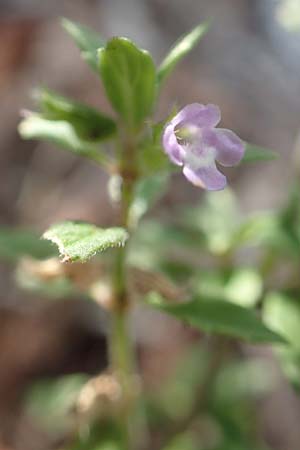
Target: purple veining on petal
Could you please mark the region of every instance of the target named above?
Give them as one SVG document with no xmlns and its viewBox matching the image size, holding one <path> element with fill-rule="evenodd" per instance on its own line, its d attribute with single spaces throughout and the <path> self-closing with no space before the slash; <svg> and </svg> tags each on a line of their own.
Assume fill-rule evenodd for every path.
<svg viewBox="0 0 300 450">
<path fill-rule="evenodd" d="M 184 107 L 166 126 L 163 135 L 163 147 L 170 158 L 176 165 L 183 165 L 183 172 L 187 179 L 195 185 L 210 190 L 220 190 L 225 188 L 226 184 L 226 177 L 217 169 L 215 161 L 217 161 L 224 166 L 233 166 L 240 162 L 244 154 L 245 149 L 245 145 L 237 135 L 230 130 L 214 128 L 220 120 L 220 111 L 218 107 L 214 105 L 203 105 L 196 103 Z"/>
</svg>

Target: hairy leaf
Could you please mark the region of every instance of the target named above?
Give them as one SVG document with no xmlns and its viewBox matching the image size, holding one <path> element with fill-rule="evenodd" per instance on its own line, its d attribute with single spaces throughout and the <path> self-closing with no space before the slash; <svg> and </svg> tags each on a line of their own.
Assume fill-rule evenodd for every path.
<svg viewBox="0 0 300 450">
<path fill-rule="evenodd" d="M 128 238 L 128 232 L 122 228 L 115 228 L 101 229 L 92 224 L 82 222 L 66 221 L 52 226 L 44 233 L 43 238 L 51 241 L 58 246 L 60 254 L 63 258 L 63 262 L 85 261 L 108 248 L 123 246 Z"/>
</svg>

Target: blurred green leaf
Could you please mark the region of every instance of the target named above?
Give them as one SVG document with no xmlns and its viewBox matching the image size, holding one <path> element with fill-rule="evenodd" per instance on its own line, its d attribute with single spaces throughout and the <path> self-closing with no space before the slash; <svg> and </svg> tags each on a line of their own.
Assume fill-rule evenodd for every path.
<svg viewBox="0 0 300 450">
<path fill-rule="evenodd" d="M 22 138 L 27 139 L 32 139 L 43 140 L 57 145 L 65 149 L 69 150 L 77 155 L 86 157 L 102 165 L 106 160 L 106 156 L 99 151 L 99 147 L 95 143 L 81 139 L 73 125 L 66 121 L 59 120 L 55 121 L 46 119 L 38 115 L 33 114 L 23 120 L 19 126 L 19 132 Z"/>
<path fill-rule="evenodd" d="M 51 241 L 58 246 L 60 254 L 63 258 L 63 262 L 85 261 L 94 256 L 98 253 L 110 248 L 123 246 L 128 238 L 128 232 L 122 228 L 115 228 L 101 229 L 92 224 L 81 222 L 67 221 L 53 225 L 44 233 L 43 238 Z"/>
<path fill-rule="evenodd" d="M 258 301 L 259 300 L 263 290 L 263 281 L 259 273 L 252 268 L 237 268 L 233 273 L 225 287 L 225 295 L 228 300 L 236 304 L 239 304 L 240 306 L 251 307 L 255 306 Z"/>
<path fill-rule="evenodd" d="M 256 343 L 281 343 L 285 342 L 284 338 L 267 328 L 263 323 L 256 315 L 254 311 L 248 309 L 232 303 L 216 300 L 209 300 L 197 298 L 191 301 L 178 304 L 170 304 L 162 301 L 160 296 L 155 294 L 150 299 L 149 303 L 154 307 L 183 321 L 188 323 L 192 326 L 208 333 L 222 334 Z"/>
<path fill-rule="evenodd" d="M 157 391 L 153 396 L 153 400 L 157 403 L 169 420 L 174 421 L 180 420 L 189 414 L 193 408 L 195 401 L 195 392 L 205 379 L 211 359 L 209 354 L 204 347 L 198 342 L 187 348 L 183 355 L 178 361 L 174 371 L 169 375 L 167 382 L 159 385 Z"/>
<path fill-rule="evenodd" d="M 236 247 L 247 244 L 254 245 L 263 245 L 271 250 L 278 255 L 292 256 L 294 258 L 299 259 L 300 251 L 300 186 L 294 182 L 286 205 L 281 210 L 272 212 L 261 212 L 251 216 L 238 226 L 233 236 L 232 246 Z"/>
<path fill-rule="evenodd" d="M 164 446 L 162 450 L 199 450 L 199 438 L 198 434 L 192 431 L 188 431 L 184 433 L 182 433 L 178 436 L 177 436 L 166 446 Z"/>
<path fill-rule="evenodd" d="M 160 66 L 157 74 L 158 82 L 162 83 L 172 71 L 180 60 L 190 52 L 198 43 L 207 31 L 209 27 L 209 22 L 200 24 L 191 31 L 179 39 L 179 40 L 173 47 L 163 61 Z"/>
<path fill-rule="evenodd" d="M 155 67 L 152 58 L 149 53 L 136 47 L 135 44 L 126 38 L 117 37 L 110 40 L 105 47 L 99 51 L 99 65 L 101 75 L 107 95 L 113 107 L 119 114 L 125 123 L 131 128 L 138 128 L 139 126 L 151 112 L 154 104 L 156 90 Z"/>
<path fill-rule="evenodd" d="M 272 362 L 257 358 L 255 359 L 240 361 L 234 360 L 229 364 L 226 365 L 220 372 L 217 379 L 215 394 L 215 401 L 216 401 L 223 406 L 230 408 L 234 403 L 251 398 L 258 398 L 271 392 L 274 388 L 276 384 L 276 377 L 274 373 L 272 373 Z"/>
<path fill-rule="evenodd" d="M 273 238 L 277 239 L 280 231 L 277 215 L 271 212 L 263 212 L 252 215 L 248 218 L 242 223 L 238 226 L 234 235 L 234 245 L 237 246 L 242 245 L 247 243 L 251 243 L 255 245 L 270 242 Z"/>
<path fill-rule="evenodd" d="M 78 23 L 62 17 L 62 26 L 69 34 L 73 39 L 81 51 L 81 55 L 96 73 L 98 73 L 98 61 L 97 50 L 105 45 L 102 39 L 99 35 L 89 28 Z"/>
<path fill-rule="evenodd" d="M 104 115 L 93 108 L 60 95 L 49 89 L 40 89 L 38 92 L 38 98 L 44 118 L 57 121 L 66 121 L 71 123 L 80 137 L 87 140 L 101 140 L 111 137 L 116 131 L 116 124 L 112 119 Z"/>
<path fill-rule="evenodd" d="M 228 352 L 224 356 L 223 363 L 219 368 L 218 372 L 209 378 L 210 388 L 206 399 L 204 412 L 198 420 L 201 424 L 200 433 L 198 427 L 190 427 L 191 431 L 195 431 L 196 449 L 201 448 L 206 449 L 210 448 L 215 450 L 223 448 L 229 450 L 235 448 L 251 450 L 261 448 L 253 443 L 253 421 L 248 422 L 253 412 L 253 403 L 274 389 L 276 379 L 270 372 L 273 364 L 262 359 L 242 360 L 237 360 L 228 347 Z M 190 347 L 179 362 L 177 367 L 165 384 L 160 385 L 154 399 L 159 409 L 166 413 L 169 421 L 181 423 L 195 407 L 195 392 L 202 388 L 203 396 L 207 393 L 208 388 L 202 384 L 208 382 L 206 377 L 209 372 L 209 367 L 215 355 L 211 346 L 206 347 L 205 343 L 215 342 L 202 340 Z M 166 448 L 172 448 L 175 443 L 181 443 L 183 435 L 179 433 Z M 157 422 L 157 427 L 161 429 L 168 422 L 165 418 L 163 423 Z M 165 417 L 161 412 L 160 421 Z M 196 418 L 193 423 L 198 423 Z M 249 446 L 244 444 L 248 442 Z"/>
<path fill-rule="evenodd" d="M 277 351 L 283 370 L 292 383 L 299 387 L 300 385 L 300 304 L 299 299 L 292 298 L 286 294 L 279 292 L 268 293 L 264 301 L 263 308 L 263 313 L 265 322 L 284 337 L 289 344 L 287 347 L 279 347 Z"/>
<path fill-rule="evenodd" d="M 261 161 L 268 161 L 277 159 L 280 155 L 278 153 L 272 150 L 257 146 L 253 144 L 246 143 L 246 149 L 245 154 L 242 160 L 242 162 L 249 162 L 249 163 Z"/>
<path fill-rule="evenodd" d="M 89 425 L 86 429 L 86 433 L 78 433 L 77 439 L 65 450 L 125 450 L 126 446 L 122 441 L 122 434 L 116 423 L 110 420 L 101 420 Z"/>
<path fill-rule="evenodd" d="M 130 210 L 129 215 L 129 221 L 134 227 L 138 223 L 141 218 L 155 203 L 160 197 L 162 197 L 166 190 L 168 185 L 169 177 L 168 173 L 160 173 L 144 178 L 139 181 L 136 186 L 134 197 Z"/>
<path fill-rule="evenodd" d="M 191 229 L 197 230 L 203 234 L 207 246 L 210 252 L 214 254 L 221 254 L 225 253 L 230 249 L 232 241 L 232 237 L 237 227 L 240 220 L 235 197 L 233 193 L 229 188 L 221 191 L 205 194 L 203 203 L 199 206 L 189 207 L 182 213 L 183 223 L 191 227 Z"/>
<path fill-rule="evenodd" d="M 219 431 L 220 441 L 218 446 L 214 447 L 214 450 L 267 450 L 260 442 L 260 438 L 252 431 L 256 429 L 255 416 L 254 412 L 257 405 L 257 401 L 262 401 L 263 397 L 271 393 L 276 386 L 277 380 L 273 370 L 272 363 L 262 358 L 252 358 L 247 360 L 243 359 L 237 360 L 236 355 L 230 359 L 219 372 L 212 399 L 211 400 L 210 410 L 219 426 Z"/>
<path fill-rule="evenodd" d="M 224 255 L 243 246 L 265 246 L 278 254 L 289 255 L 299 259 L 300 251 L 300 206 L 298 213 L 296 206 L 300 204 L 300 199 L 294 200 L 293 205 L 280 212 L 267 212 L 263 211 L 252 215 L 244 220 L 240 216 L 235 196 L 229 188 L 223 191 L 210 193 L 204 195 L 204 199 L 202 204 L 186 208 L 182 213 L 182 225 L 202 234 L 204 245 L 210 253 L 218 255 Z"/>
<path fill-rule="evenodd" d="M 248 245 L 255 246 L 259 245 L 271 249 L 275 253 L 299 259 L 299 249 L 300 247 L 298 239 L 295 234 L 289 231 L 284 223 L 280 213 L 272 212 L 263 212 L 254 215 L 243 222 L 237 229 L 232 240 L 232 247 L 236 248 L 243 245 Z"/>
<path fill-rule="evenodd" d="M 184 252 L 191 251 L 199 256 L 199 249 L 202 248 L 201 236 L 193 230 L 185 230 L 173 224 L 166 224 L 161 221 L 149 220 L 145 220 L 142 226 L 138 228 L 132 237 L 131 244 L 129 250 L 129 262 L 133 265 L 141 268 L 153 270 L 162 269 L 162 265 L 166 264 L 169 260 L 174 264 L 178 263 L 183 264 L 186 270 L 190 264 L 186 259 L 183 261 Z"/>
<path fill-rule="evenodd" d="M 287 203 L 278 214 L 280 226 L 283 233 L 287 235 L 287 240 L 293 245 L 299 256 L 300 252 L 300 184 L 296 179 L 293 183 L 288 196 Z"/>
<path fill-rule="evenodd" d="M 154 174 L 158 172 L 167 172 L 165 171 L 173 172 L 179 169 L 178 167 L 172 164 L 166 154 L 162 146 L 162 138 L 161 138 L 165 123 L 161 122 L 156 124 L 149 125 L 148 134 L 140 147 L 138 154 L 138 165 L 140 173 L 144 176 L 148 176 Z"/>
<path fill-rule="evenodd" d="M 275 292 L 267 295 L 264 301 L 264 317 L 266 322 L 273 329 L 281 334 L 294 349 L 298 350 L 300 355 L 300 302 L 292 298 L 285 294 L 279 292 Z"/>
<path fill-rule="evenodd" d="M 254 307 L 262 295 L 263 283 L 261 276 L 255 269 L 248 267 L 238 267 L 228 272 L 224 273 L 224 269 L 220 271 L 216 270 L 207 272 L 202 270 L 198 273 L 194 275 L 192 291 L 199 296 L 209 299 L 220 299 L 234 303 L 246 307 Z"/>
<path fill-rule="evenodd" d="M 168 171 L 169 173 L 174 172 L 179 168 L 175 165 L 171 165 L 170 161 L 167 156 L 160 144 L 153 143 L 149 141 L 146 141 L 140 150 L 138 155 L 138 159 L 139 169 L 142 174 L 146 176 L 152 175 L 158 172 L 164 172 Z"/>
<path fill-rule="evenodd" d="M 52 256 L 56 253 L 50 243 L 42 240 L 33 232 L 27 230 L 8 228 L 10 227 L 0 227 L 0 259 L 9 262 L 16 262 L 20 258 L 24 256 L 30 256 L 39 259 L 43 259 Z"/>
<path fill-rule="evenodd" d="M 71 419 L 70 415 L 71 409 L 77 398 L 80 390 L 87 380 L 89 378 L 85 375 L 78 374 L 76 375 L 68 375 L 55 380 L 51 379 L 43 381 L 39 381 L 33 384 L 26 397 L 26 408 L 29 414 L 37 419 L 50 430 L 65 431 L 70 424 Z"/>
</svg>

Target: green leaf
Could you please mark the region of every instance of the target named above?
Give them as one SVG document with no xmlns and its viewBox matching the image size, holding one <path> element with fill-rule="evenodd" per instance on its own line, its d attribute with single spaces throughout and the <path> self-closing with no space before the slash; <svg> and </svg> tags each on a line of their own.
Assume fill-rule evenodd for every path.
<svg viewBox="0 0 300 450">
<path fill-rule="evenodd" d="M 166 383 L 160 384 L 155 392 L 153 398 L 169 419 L 176 422 L 187 416 L 193 407 L 195 398 L 195 392 L 198 386 L 204 382 L 205 375 L 207 371 L 210 360 L 210 356 L 206 350 L 198 343 L 190 345 L 179 359 L 176 364 Z"/>
<path fill-rule="evenodd" d="M 124 434 L 116 422 L 109 418 L 101 417 L 101 420 L 94 420 L 94 423 L 83 422 L 87 427 L 87 433 L 76 433 L 73 440 L 67 447 L 63 446 L 65 450 L 124 450 L 128 448 L 124 440 Z M 101 403 L 101 398 L 98 403 Z"/>
<path fill-rule="evenodd" d="M 271 393 L 277 386 L 276 375 L 272 369 L 272 362 L 258 357 L 241 360 L 237 359 L 226 365 L 220 373 L 217 379 L 216 390 L 215 396 L 219 405 L 224 407 L 230 408 L 235 404 L 239 404 L 244 400 L 248 400 L 254 397 L 259 398 L 263 395 Z"/>
<path fill-rule="evenodd" d="M 81 389 L 88 379 L 85 375 L 78 374 L 76 375 L 68 375 L 55 380 L 47 380 L 35 382 L 27 394 L 26 401 L 26 408 L 29 414 L 37 419 L 50 430 L 54 431 L 65 431 L 69 423 L 70 426 L 70 413 Z"/>
<path fill-rule="evenodd" d="M 0 227 L 0 260 L 11 262 L 16 262 L 20 258 L 24 256 L 30 256 L 37 259 L 43 259 L 54 255 L 55 252 L 50 244 L 42 240 L 33 232 L 27 230 L 17 229 L 11 229 L 7 227 Z"/>
<path fill-rule="evenodd" d="M 180 435 L 175 435 L 175 436 L 167 446 L 163 447 L 163 450 L 198 450 L 199 448 L 199 438 L 193 429 L 192 431 L 188 430 L 188 431 L 178 434 Z"/>
<path fill-rule="evenodd" d="M 112 119 L 102 114 L 93 108 L 58 94 L 48 89 L 40 89 L 38 92 L 38 99 L 42 110 L 43 116 L 47 119 L 58 121 L 66 121 L 71 123 L 80 137 L 87 140 L 100 140 L 108 138 L 116 132 L 116 124 Z"/>
<path fill-rule="evenodd" d="M 100 36 L 92 30 L 76 22 L 63 18 L 61 23 L 63 27 L 69 34 L 73 39 L 81 51 L 81 54 L 83 58 L 91 67 L 98 74 L 98 61 L 97 50 L 104 46 L 104 42 Z"/>
<path fill-rule="evenodd" d="M 205 34 L 209 27 L 209 23 L 207 22 L 199 25 L 187 34 L 182 37 L 179 40 L 170 51 L 159 67 L 157 75 L 158 81 L 160 84 L 169 75 L 180 60 L 185 56 L 197 45 L 200 40 Z"/>
<path fill-rule="evenodd" d="M 130 223 L 134 226 L 138 223 L 141 218 L 154 204 L 164 193 L 167 187 L 169 179 L 168 173 L 158 173 L 158 174 L 150 176 L 146 178 L 142 179 L 138 182 L 135 190 L 134 199 L 131 206 L 129 213 L 129 219 Z"/>
<path fill-rule="evenodd" d="M 144 140 L 141 145 L 138 154 L 138 164 L 139 172 L 144 176 L 148 176 L 153 174 L 157 174 L 157 172 L 164 172 L 169 171 L 170 173 L 178 170 L 178 167 L 171 163 L 171 162 L 163 148 L 161 143 L 162 141 L 162 133 L 165 125 L 162 121 L 161 123 L 153 124 L 149 126 L 149 133 Z"/>
<path fill-rule="evenodd" d="M 140 173 L 145 176 L 149 176 L 158 172 L 164 172 L 168 171 L 169 173 L 178 171 L 178 166 L 172 165 L 169 159 L 160 144 L 153 144 L 150 142 L 145 142 L 139 152 L 138 157 L 138 162 Z"/>
<path fill-rule="evenodd" d="M 259 300 L 263 290 L 263 281 L 259 273 L 252 268 L 248 268 L 238 268 L 235 270 L 233 272 L 225 287 L 225 293 L 227 300 L 237 304 L 241 306 L 248 307 L 252 307 L 256 305 Z"/>
<path fill-rule="evenodd" d="M 286 237 L 287 241 L 293 246 L 294 250 L 298 253 L 298 258 L 300 251 L 300 185 L 298 181 L 294 181 L 289 194 L 286 204 L 278 214 L 278 218 L 282 232 Z"/>
<path fill-rule="evenodd" d="M 284 228 L 280 214 L 269 212 L 264 212 L 262 213 L 256 214 L 248 219 L 237 229 L 233 239 L 232 246 L 236 248 L 243 245 L 260 246 L 265 246 L 266 248 L 271 249 L 274 256 L 279 255 L 292 257 L 299 260 L 299 241 Z"/>
<path fill-rule="evenodd" d="M 232 303 L 216 300 L 209 300 L 196 298 L 191 301 L 178 304 L 170 304 L 163 302 L 159 296 L 156 296 L 150 300 L 150 304 L 158 309 L 179 319 L 202 331 L 209 333 L 221 334 L 236 338 L 240 338 L 255 343 L 282 343 L 286 341 L 278 334 L 272 331 L 265 326 L 256 315 L 254 311 L 248 309 Z"/>
<path fill-rule="evenodd" d="M 267 294 L 264 303 L 264 316 L 266 323 L 279 333 L 300 353 L 300 302 L 287 295 L 279 292 Z"/>
<path fill-rule="evenodd" d="M 282 292 L 272 292 L 267 295 L 263 304 L 263 315 L 266 323 L 283 336 L 289 344 L 289 346 L 279 347 L 276 350 L 278 356 L 284 372 L 291 382 L 295 385 L 299 387 L 300 383 L 300 304 L 298 299 L 293 298 Z"/>
<path fill-rule="evenodd" d="M 249 243 L 253 245 L 258 245 L 265 244 L 274 238 L 278 239 L 279 228 L 278 217 L 274 213 L 266 212 L 262 212 L 250 216 L 242 223 L 238 226 L 235 233 L 233 237 L 233 246 L 241 246 Z"/>
<path fill-rule="evenodd" d="M 183 220 L 185 224 L 189 225 L 191 229 L 195 229 L 203 234 L 205 238 L 207 247 L 211 253 L 220 255 L 226 253 L 231 247 L 233 235 L 240 220 L 237 205 L 236 198 L 233 192 L 229 189 L 224 189 L 226 190 L 210 193 L 205 193 L 203 203 L 200 205 L 187 208 L 183 215 Z"/>
<path fill-rule="evenodd" d="M 19 132 L 22 138 L 27 139 L 32 139 L 43 140 L 57 145 L 65 149 L 69 150 L 77 155 L 86 157 L 98 163 L 103 164 L 106 160 L 106 156 L 100 152 L 98 146 L 94 143 L 84 140 L 80 137 L 72 124 L 66 121 L 61 120 L 57 121 L 49 120 L 35 114 L 33 114 L 23 120 L 19 126 Z"/>
<path fill-rule="evenodd" d="M 195 275 L 192 287 L 193 293 L 202 298 L 224 300 L 246 307 L 252 307 L 256 305 L 259 300 L 262 293 L 263 287 L 262 279 L 258 272 L 249 267 L 238 267 L 231 271 L 217 270 L 204 271 L 203 269 Z"/>
<path fill-rule="evenodd" d="M 101 75 L 107 95 L 113 107 L 127 125 L 131 128 L 137 128 L 152 111 L 156 90 L 156 82 L 155 67 L 152 58 L 148 52 L 140 49 L 132 42 L 125 38 L 117 37 L 110 40 L 105 47 L 99 51 L 99 65 Z"/>
<path fill-rule="evenodd" d="M 189 268 L 189 262 L 185 259 L 184 264 L 182 261 L 182 255 L 187 253 L 187 249 L 194 251 L 198 262 L 199 256 L 199 252 L 201 245 L 199 237 L 199 233 L 194 233 L 189 230 L 188 232 L 174 225 L 169 225 L 165 224 L 161 221 L 148 220 L 143 222 L 143 226 L 139 227 L 133 235 L 129 251 L 129 260 L 132 265 L 149 270 L 165 270 L 168 262 L 173 263 L 173 268 L 179 263 L 181 275 Z M 176 274 L 177 281 L 180 274 Z M 166 272 L 170 275 L 168 268 Z"/>
<path fill-rule="evenodd" d="M 260 161 L 268 161 L 277 159 L 279 157 L 278 153 L 272 150 L 257 146 L 252 144 L 246 143 L 246 149 L 245 154 L 242 160 L 242 162 L 248 162 L 250 163 Z"/>
<path fill-rule="evenodd" d="M 59 252 L 63 258 L 63 262 L 85 261 L 108 248 L 123 246 L 128 238 L 128 232 L 122 228 L 116 228 L 102 229 L 91 224 L 82 222 L 66 221 L 52 226 L 44 233 L 43 238 L 51 241 L 58 246 Z"/>
</svg>

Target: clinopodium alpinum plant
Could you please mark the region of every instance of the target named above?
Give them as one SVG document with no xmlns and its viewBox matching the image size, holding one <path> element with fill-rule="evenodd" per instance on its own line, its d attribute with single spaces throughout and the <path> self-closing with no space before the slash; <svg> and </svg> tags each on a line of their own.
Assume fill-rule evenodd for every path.
<svg viewBox="0 0 300 450">
<path fill-rule="evenodd" d="M 108 328 L 109 366 L 105 372 L 94 378 L 72 385 L 77 394 L 70 415 L 71 424 L 64 440 L 63 448 L 97 450 L 178 449 L 186 450 L 213 449 L 266 449 L 253 431 L 255 424 L 252 416 L 250 426 L 246 425 L 253 403 L 246 403 L 240 391 L 242 375 L 251 369 L 235 358 L 237 346 L 242 342 L 273 344 L 282 350 L 286 344 L 286 335 L 274 321 L 262 317 L 265 273 L 270 269 L 270 241 L 279 243 L 278 235 L 283 233 L 277 215 L 267 215 L 242 221 L 238 214 L 233 193 L 228 187 L 222 167 L 242 165 L 246 162 L 270 160 L 276 156 L 272 152 L 246 143 L 232 131 L 217 127 L 221 119 L 220 108 L 213 104 L 202 104 L 199 97 L 194 103 L 175 109 L 170 108 L 168 117 L 156 123 L 153 117 L 164 83 L 178 63 L 195 47 L 207 31 L 209 25 L 201 24 L 180 39 L 158 67 L 151 55 L 126 37 L 113 37 L 106 42 L 97 34 L 82 25 L 64 19 L 61 24 L 78 46 L 82 57 L 98 77 L 114 113 L 111 117 L 98 110 L 45 88 L 39 90 L 37 98 L 39 111 L 25 113 L 18 130 L 24 139 L 44 140 L 91 161 L 108 175 L 108 194 L 113 207 L 118 210 L 118 219 L 112 228 L 74 220 L 55 223 L 45 232 L 39 244 L 45 249 L 37 255 L 30 243 L 26 253 L 34 258 L 18 266 L 18 281 L 33 277 L 41 289 L 45 281 L 49 293 L 49 279 L 44 276 L 51 261 L 51 278 L 57 297 L 64 296 L 56 280 L 67 280 L 71 291 L 98 301 L 107 314 Z M 192 343 L 178 374 L 152 393 L 144 386 L 137 350 L 139 343 L 131 331 L 133 313 L 138 305 L 139 313 L 151 309 L 172 317 L 194 331 Z M 181 207 L 175 217 L 152 219 L 145 215 L 166 191 L 174 175 L 180 172 L 202 198 L 202 205 Z M 262 261 L 254 267 L 240 266 L 235 259 L 237 249 L 250 243 L 264 246 Z M 68 276 L 79 264 L 83 273 L 92 272 L 85 283 L 76 283 L 76 277 Z M 266 310 L 281 306 L 279 295 L 268 299 Z M 47 386 L 55 410 L 62 408 L 53 389 Z M 264 368 L 251 365 L 252 375 L 264 378 Z M 47 259 L 57 246 L 61 261 L 55 256 Z M 210 257 L 210 265 L 203 264 L 201 254 Z M 7 233 L 6 244 L 17 236 Z M 155 321 L 149 332 L 157 333 Z M 248 383 L 244 395 L 250 397 Z M 253 380 L 250 388 L 256 393 Z M 94 268 L 100 266 L 96 277 Z"/>
</svg>

